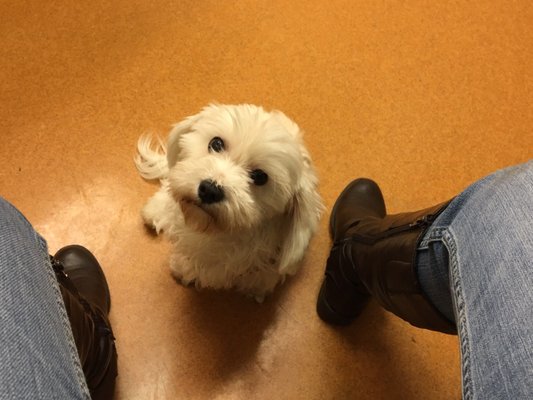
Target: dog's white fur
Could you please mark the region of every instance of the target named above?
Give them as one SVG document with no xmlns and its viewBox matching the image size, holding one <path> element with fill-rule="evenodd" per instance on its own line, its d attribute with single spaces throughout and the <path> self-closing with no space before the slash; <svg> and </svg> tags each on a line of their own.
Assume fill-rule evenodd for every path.
<svg viewBox="0 0 533 400">
<path fill-rule="evenodd" d="M 234 288 L 261 301 L 286 276 L 297 272 L 309 242 L 318 225 L 323 206 L 317 190 L 318 182 L 310 156 L 303 143 L 301 131 L 295 123 L 279 111 L 266 112 L 263 108 L 251 105 L 225 105 L 213 104 L 174 126 L 169 135 L 166 147 L 160 139 L 156 149 L 152 148 L 151 136 L 142 136 L 138 142 L 138 152 L 135 162 L 140 173 L 145 179 L 161 179 L 161 188 L 147 203 L 142 210 L 144 221 L 159 233 L 163 231 L 175 245 L 171 260 L 171 269 L 175 278 L 187 285 L 194 282 L 197 287 L 222 288 Z M 224 190 L 224 199 L 220 202 L 204 205 L 198 197 L 199 183 L 207 179 L 215 182 Z M 268 182 L 261 186 L 254 185 L 250 172 L 259 168 L 268 174 Z M 220 137 L 226 146 L 222 152 L 209 151 L 209 142 L 215 137 Z"/>
</svg>

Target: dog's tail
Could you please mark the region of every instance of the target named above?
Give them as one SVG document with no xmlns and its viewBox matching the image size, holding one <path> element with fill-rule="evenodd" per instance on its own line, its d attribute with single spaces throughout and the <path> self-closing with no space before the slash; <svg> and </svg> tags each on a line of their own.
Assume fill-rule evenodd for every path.
<svg viewBox="0 0 533 400">
<path fill-rule="evenodd" d="M 166 178 L 169 170 L 166 154 L 166 146 L 158 136 L 155 150 L 152 145 L 152 136 L 148 134 L 144 134 L 139 139 L 137 145 L 137 150 L 138 152 L 134 159 L 137 169 L 142 177 L 148 180 L 162 179 Z"/>
</svg>

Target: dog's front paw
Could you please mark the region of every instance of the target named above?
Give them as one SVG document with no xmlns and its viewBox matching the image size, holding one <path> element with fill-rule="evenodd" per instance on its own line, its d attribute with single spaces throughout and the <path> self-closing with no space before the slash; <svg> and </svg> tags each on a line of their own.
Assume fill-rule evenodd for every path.
<svg viewBox="0 0 533 400">
<path fill-rule="evenodd" d="M 250 293 L 244 293 L 246 297 L 250 299 L 255 301 L 256 303 L 261 304 L 263 303 L 266 297 L 266 294 L 264 293 L 252 293 L 248 292 Z"/>
<path fill-rule="evenodd" d="M 163 229 L 163 225 L 159 219 L 154 218 L 154 215 L 151 214 L 149 209 L 148 211 L 146 206 L 141 210 L 141 215 L 143 219 L 143 221 L 146 227 L 154 231 L 156 235 L 157 234 L 160 234 Z"/>
<path fill-rule="evenodd" d="M 141 214 L 145 224 L 149 227 L 154 229 L 158 234 L 162 231 L 167 231 L 172 230 L 172 227 L 175 220 L 176 207 L 177 207 L 175 202 L 170 195 L 166 186 L 164 183 L 160 190 L 152 196 L 141 210 Z"/>
<path fill-rule="evenodd" d="M 195 284 L 195 279 L 187 268 L 188 262 L 187 258 L 178 254 L 173 254 L 171 258 L 170 265 L 171 274 L 176 281 L 184 286 L 190 286 Z"/>
<path fill-rule="evenodd" d="M 186 287 L 191 286 L 193 286 L 195 284 L 195 280 L 193 279 L 188 279 L 184 277 L 181 273 L 176 271 L 173 269 L 171 269 L 171 274 L 176 281 L 180 284 Z"/>
<path fill-rule="evenodd" d="M 265 299 L 265 295 L 254 295 L 253 297 L 256 302 L 260 304 L 262 304 L 263 303 Z"/>
</svg>

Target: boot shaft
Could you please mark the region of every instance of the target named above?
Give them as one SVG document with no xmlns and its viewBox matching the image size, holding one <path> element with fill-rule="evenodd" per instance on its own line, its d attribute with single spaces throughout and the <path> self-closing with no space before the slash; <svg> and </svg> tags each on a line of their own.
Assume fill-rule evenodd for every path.
<svg viewBox="0 0 533 400">
<path fill-rule="evenodd" d="M 450 202 L 446 202 L 429 208 L 415 212 L 392 215 L 387 215 L 383 218 L 370 217 L 361 219 L 353 224 L 347 231 L 344 238 L 337 245 L 348 246 L 351 257 L 350 261 L 365 289 L 385 308 L 415 326 L 447 333 L 456 333 L 456 328 L 454 323 L 448 320 L 436 309 L 426 297 L 420 286 L 416 271 L 416 251 L 421 240 L 428 228 Z"/>
<path fill-rule="evenodd" d="M 114 338 L 108 318 L 99 308 L 94 306 L 81 295 L 66 273 L 61 262 L 51 257 L 51 263 L 57 278 L 60 290 L 71 327 L 77 350 L 87 383 L 93 399 L 110 399 L 114 390 L 115 377 L 117 373 L 117 356 L 114 342 Z"/>
</svg>

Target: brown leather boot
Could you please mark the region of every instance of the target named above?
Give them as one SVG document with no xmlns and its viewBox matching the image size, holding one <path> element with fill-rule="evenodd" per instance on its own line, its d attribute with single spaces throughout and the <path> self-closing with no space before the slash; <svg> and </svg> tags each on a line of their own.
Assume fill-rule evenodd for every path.
<svg viewBox="0 0 533 400">
<path fill-rule="evenodd" d="M 320 318 L 331 324 L 346 325 L 352 322 L 359 314 L 372 296 L 386 309 L 415 326 L 445 333 L 456 333 L 455 324 L 444 317 L 426 297 L 421 288 L 416 274 L 415 263 L 417 246 L 429 226 L 446 207 L 449 201 L 421 211 L 392 215 L 387 215 L 383 197 L 377 183 L 367 179 L 357 179 L 347 186 L 336 201 L 330 219 L 330 232 L 333 244 L 327 263 L 324 280 L 317 300 L 317 311 Z"/>
<path fill-rule="evenodd" d="M 61 249 L 50 259 L 56 274 L 71 326 L 76 345 L 88 386 L 93 399 L 112 399 L 114 391 L 115 381 L 117 374 L 117 355 L 114 342 L 114 338 L 108 318 L 110 303 L 109 289 L 103 272 L 98 262 L 90 251 L 81 246 L 71 245 Z"/>
</svg>

